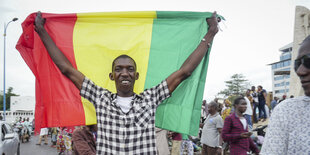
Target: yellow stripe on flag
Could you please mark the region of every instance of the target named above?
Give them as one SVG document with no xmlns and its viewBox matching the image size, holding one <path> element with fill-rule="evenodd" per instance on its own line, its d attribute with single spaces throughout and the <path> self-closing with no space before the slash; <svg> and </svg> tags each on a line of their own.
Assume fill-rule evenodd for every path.
<svg viewBox="0 0 310 155">
<path fill-rule="evenodd" d="M 152 12 L 137 12 L 105 13 L 95 13 L 77 14 L 77 20 L 74 28 L 73 37 L 73 43 L 75 58 L 78 70 L 91 79 L 98 85 L 115 93 L 116 91 L 114 81 L 109 80 L 109 74 L 112 70 L 112 62 L 118 55 L 126 54 L 132 57 L 136 62 L 138 71 L 140 75 L 135 84 L 134 92 L 139 93 L 143 91 L 148 66 L 149 54 L 151 42 L 153 19 L 156 18 L 156 11 Z M 95 110 L 92 104 L 82 98 L 83 108 L 84 106 L 86 124 L 96 124 Z"/>
</svg>

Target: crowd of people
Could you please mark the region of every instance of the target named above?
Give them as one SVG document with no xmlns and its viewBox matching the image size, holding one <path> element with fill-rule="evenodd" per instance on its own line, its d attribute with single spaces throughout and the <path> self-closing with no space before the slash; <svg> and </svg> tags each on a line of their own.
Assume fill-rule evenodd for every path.
<svg viewBox="0 0 310 155">
<path fill-rule="evenodd" d="M 95 125 L 89 125 L 87 126 L 65 127 L 42 128 L 40 130 L 40 137 L 38 142 L 39 143 L 35 144 L 40 146 L 43 139 L 44 139 L 44 144 L 47 145 L 49 144 L 48 139 L 49 134 L 51 137 L 51 147 L 56 148 L 59 155 L 85 155 L 85 154 L 89 155 L 93 154 L 94 155 L 96 154 L 96 144 L 97 130 L 97 126 Z"/>
</svg>

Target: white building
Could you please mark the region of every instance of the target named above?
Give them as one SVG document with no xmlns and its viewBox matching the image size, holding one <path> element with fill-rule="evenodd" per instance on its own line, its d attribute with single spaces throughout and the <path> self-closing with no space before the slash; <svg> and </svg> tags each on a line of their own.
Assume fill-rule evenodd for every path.
<svg viewBox="0 0 310 155">
<path fill-rule="evenodd" d="M 298 50 L 303 40 L 309 35 L 310 35 L 310 11 L 308 8 L 301 6 L 297 6 L 295 12 L 295 17 L 294 32 L 293 45 L 292 60 L 295 60 L 298 54 Z M 291 94 L 295 96 L 295 97 L 304 95 L 304 92 L 301 86 L 301 84 L 299 78 L 295 72 L 293 63 L 291 66 L 290 84 L 291 83 L 290 87 L 290 91 L 289 94 Z"/>
<path fill-rule="evenodd" d="M 21 117 L 22 119 L 25 118 L 29 118 L 30 122 L 31 121 L 34 119 L 35 103 L 35 97 L 31 96 L 11 96 L 10 110 L 5 112 L 6 117 L 5 115 L 6 122 L 11 123 L 16 121 L 17 119 Z M 3 116 L 3 111 L 0 111 L 0 115 Z"/>
<path fill-rule="evenodd" d="M 270 64 L 272 69 L 271 71 L 272 73 L 272 84 L 273 96 L 279 97 L 280 99 L 284 95 L 288 96 L 289 94 L 288 95 L 290 84 L 290 73 L 292 61 L 291 62 L 291 57 L 292 53 L 293 43 L 289 43 L 291 44 L 286 45 L 278 50 L 281 52 L 280 59 L 280 61 Z"/>
</svg>

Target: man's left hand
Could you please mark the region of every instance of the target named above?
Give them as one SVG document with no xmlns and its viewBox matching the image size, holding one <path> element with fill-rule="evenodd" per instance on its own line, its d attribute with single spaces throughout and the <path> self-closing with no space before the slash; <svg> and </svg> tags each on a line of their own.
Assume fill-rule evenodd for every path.
<svg viewBox="0 0 310 155">
<path fill-rule="evenodd" d="M 207 22 L 209 26 L 208 33 L 209 31 L 215 34 L 217 33 L 219 29 L 218 28 L 218 22 L 220 22 L 220 18 L 217 17 L 217 15 L 216 11 L 215 11 L 210 18 L 207 18 Z"/>
</svg>

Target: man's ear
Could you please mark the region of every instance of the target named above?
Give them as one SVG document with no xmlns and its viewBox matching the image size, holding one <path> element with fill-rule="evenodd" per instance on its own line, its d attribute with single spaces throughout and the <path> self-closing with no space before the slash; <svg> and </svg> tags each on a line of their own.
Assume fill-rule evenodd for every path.
<svg viewBox="0 0 310 155">
<path fill-rule="evenodd" d="M 114 81 L 114 77 L 112 73 L 109 73 L 109 78 L 113 81 Z"/>
<path fill-rule="evenodd" d="M 139 73 L 137 71 L 135 75 L 135 80 L 138 80 L 139 78 Z"/>
</svg>

